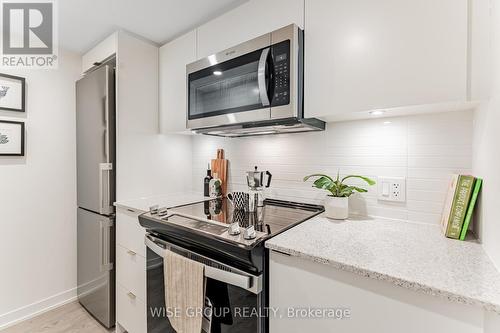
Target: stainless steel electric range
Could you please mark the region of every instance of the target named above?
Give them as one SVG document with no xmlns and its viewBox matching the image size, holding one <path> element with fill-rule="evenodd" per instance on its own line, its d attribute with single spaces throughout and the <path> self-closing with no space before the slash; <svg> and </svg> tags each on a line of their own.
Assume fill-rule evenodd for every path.
<svg viewBox="0 0 500 333">
<path fill-rule="evenodd" d="M 268 255 L 263 243 L 268 239 L 286 230 L 323 212 L 322 206 L 266 199 L 263 207 L 258 207 L 255 212 L 236 211 L 228 199 L 214 199 L 207 201 L 167 209 L 163 208 L 153 210 L 139 216 L 140 224 L 147 229 L 146 243 L 147 247 L 147 275 L 148 333 L 157 332 L 175 332 L 170 325 L 167 312 L 157 311 L 165 307 L 165 296 L 163 272 L 163 255 L 166 249 L 205 264 L 206 288 L 205 306 L 211 311 L 204 311 L 203 331 L 212 333 L 221 332 L 255 333 L 268 332 Z M 162 312 L 165 316 L 157 315 Z"/>
</svg>

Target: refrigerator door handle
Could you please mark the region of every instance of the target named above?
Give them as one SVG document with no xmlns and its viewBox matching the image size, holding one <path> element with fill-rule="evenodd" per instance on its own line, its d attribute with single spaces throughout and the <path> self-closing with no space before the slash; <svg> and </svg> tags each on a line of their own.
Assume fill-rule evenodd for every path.
<svg viewBox="0 0 500 333">
<path fill-rule="evenodd" d="M 99 192 L 100 214 L 109 215 L 112 211 L 110 200 L 110 174 L 113 168 L 112 163 L 99 163 Z"/>
<path fill-rule="evenodd" d="M 109 132 L 109 102 L 109 94 L 105 94 L 107 95 L 103 98 L 104 104 L 104 134 L 104 149 L 106 162 L 109 162 Z M 106 74 L 106 79 L 107 83 L 109 81 L 108 74 L 107 72 Z"/>
<path fill-rule="evenodd" d="M 100 266 L 101 267 L 100 272 L 109 271 L 113 269 L 113 264 L 111 260 L 110 242 L 111 234 L 111 229 L 113 225 L 113 222 L 109 220 L 100 220 L 100 227 L 99 244 Z"/>
<path fill-rule="evenodd" d="M 108 155 L 109 157 L 109 153 L 108 136 L 109 136 L 108 133 L 107 129 L 104 129 L 103 134 L 103 145 L 104 149 L 105 159 L 107 161 L 109 160 Z"/>
</svg>

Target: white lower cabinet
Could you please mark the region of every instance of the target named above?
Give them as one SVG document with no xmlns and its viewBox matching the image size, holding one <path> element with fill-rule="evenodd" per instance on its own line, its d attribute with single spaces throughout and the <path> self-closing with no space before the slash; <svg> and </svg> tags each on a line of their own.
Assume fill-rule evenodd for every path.
<svg viewBox="0 0 500 333">
<path fill-rule="evenodd" d="M 138 221 L 138 217 L 140 214 L 140 212 L 136 212 L 129 210 L 121 210 L 121 209 L 117 211 L 116 224 L 116 243 L 120 245 L 129 250 L 133 251 L 139 255 L 146 257 L 146 247 L 144 243 L 145 229 L 141 227 Z"/>
<path fill-rule="evenodd" d="M 146 306 L 145 301 L 134 296 L 125 288 L 119 284 L 117 284 L 116 293 L 116 299 L 117 323 L 129 333 L 147 333 Z"/>
<path fill-rule="evenodd" d="M 454 303 L 442 298 L 422 294 L 397 286 L 390 282 L 377 280 L 337 269 L 331 266 L 271 251 L 270 258 L 270 308 L 278 310 L 277 316 L 270 316 L 270 333 L 329 332 L 356 333 L 360 332 L 411 333 L 431 332 L 482 333 L 488 332 L 484 320 L 485 313 L 481 308 Z"/>
<path fill-rule="evenodd" d="M 139 224 L 138 217 L 141 213 L 136 211 L 121 209 L 117 209 L 116 220 L 116 317 L 118 325 L 129 333 L 146 333 L 147 329 L 146 295 L 146 249 L 144 243 L 145 231 Z"/>
<path fill-rule="evenodd" d="M 146 276 L 145 271 L 146 263 L 146 259 L 140 255 L 117 244 L 116 251 L 116 266 L 117 282 L 122 285 L 127 287 L 134 295 L 141 299 L 146 300 Z"/>
</svg>

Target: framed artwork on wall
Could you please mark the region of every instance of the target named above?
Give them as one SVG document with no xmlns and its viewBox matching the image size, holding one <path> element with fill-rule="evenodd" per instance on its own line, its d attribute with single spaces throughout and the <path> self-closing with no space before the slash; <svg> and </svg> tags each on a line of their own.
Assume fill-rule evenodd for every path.
<svg viewBox="0 0 500 333">
<path fill-rule="evenodd" d="M 24 156 L 25 129 L 25 124 L 22 122 L 8 121 L 0 120 L 0 156 Z"/>
<path fill-rule="evenodd" d="M 11 75 L 4 74 L 0 73 L 0 111 L 4 110 L 7 111 L 25 112 L 25 78 Z"/>
</svg>

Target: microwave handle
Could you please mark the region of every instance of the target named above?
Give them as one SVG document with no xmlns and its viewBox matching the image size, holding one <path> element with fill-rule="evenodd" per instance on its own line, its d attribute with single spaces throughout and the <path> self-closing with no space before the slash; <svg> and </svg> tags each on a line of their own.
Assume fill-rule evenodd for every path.
<svg viewBox="0 0 500 333">
<path fill-rule="evenodd" d="M 258 67 L 258 87 L 260 95 L 260 98 L 263 106 L 269 106 L 270 104 L 267 87 L 266 80 L 266 67 L 267 59 L 269 55 L 270 48 L 267 48 L 263 49 L 259 60 Z"/>
</svg>

